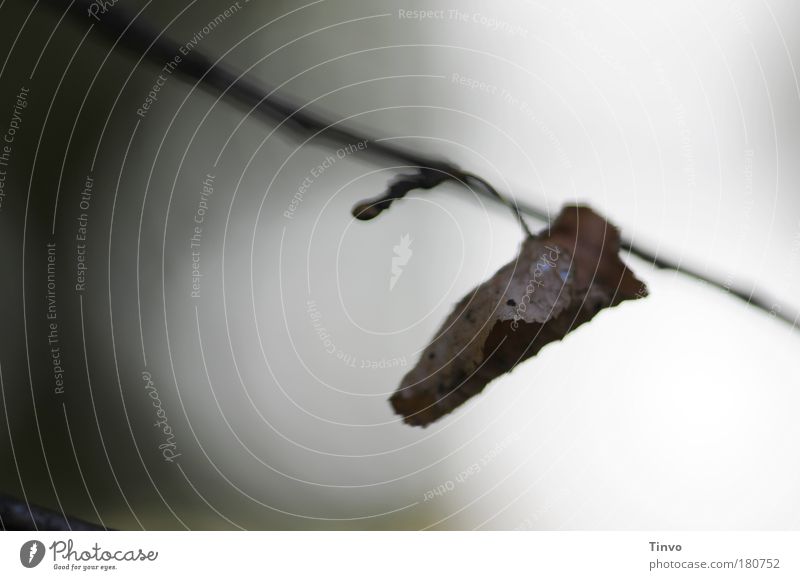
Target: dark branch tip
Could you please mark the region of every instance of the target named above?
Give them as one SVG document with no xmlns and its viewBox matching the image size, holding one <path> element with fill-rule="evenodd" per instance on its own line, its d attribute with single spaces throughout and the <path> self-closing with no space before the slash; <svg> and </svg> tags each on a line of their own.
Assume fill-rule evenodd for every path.
<svg viewBox="0 0 800 580">
<path fill-rule="evenodd" d="M 353 217 L 359 220 L 366 221 L 373 219 L 379 215 L 383 209 L 373 202 L 365 201 L 357 204 L 353 207 L 352 212 Z"/>
</svg>

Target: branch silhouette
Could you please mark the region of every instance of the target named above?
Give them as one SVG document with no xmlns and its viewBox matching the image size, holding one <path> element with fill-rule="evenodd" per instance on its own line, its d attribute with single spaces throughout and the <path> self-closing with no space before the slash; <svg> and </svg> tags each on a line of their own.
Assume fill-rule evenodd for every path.
<svg viewBox="0 0 800 580">
<path fill-rule="evenodd" d="M 485 180 L 447 161 L 413 152 L 386 141 L 367 137 L 286 98 L 249 75 L 241 75 L 221 59 L 213 60 L 196 47 L 183 58 L 176 72 L 195 81 L 194 85 L 214 90 L 227 99 L 302 137 L 313 136 L 336 147 L 367 140 L 371 145 L 363 152 L 383 159 L 404 164 L 416 170 L 416 174 L 403 176 L 393 181 L 383 196 L 357 204 L 353 212 L 358 219 L 373 219 L 392 203 L 414 189 L 430 189 L 448 180 L 466 186 L 478 194 L 510 207 L 527 235 L 531 233 L 525 224 L 522 215 L 550 224 L 552 218 L 546 210 L 533 204 L 508 200 Z M 133 14 L 118 4 L 108 11 L 95 26 L 111 41 L 160 66 L 178 54 L 180 45 L 146 23 L 139 14 Z M 797 329 L 798 314 L 790 315 L 777 308 L 778 302 L 754 284 L 735 286 L 645 248 L 623 237 L 621 248 L 659 269 L 675 271 L 723 291 L 777 318 Z M 90 1 L 76 0 L 69 9 L 67 0 L 46 0 L 52 5 L 86 19 Z"/>
<path fill-rule="evenodd" d="M 159 66 L 181 53 L 182 59 L 176 73 L 195 81 L 193 85 L 216 91 L 225 99 L 244 107 L 300 137 L 313 137 L 337 147 L 367 140 L 371 144 L 363 153 L 411 167 L 418 173 L 395 178 L 384 195 L 355 205 L 352 213 L 359 219 L 373 219 L 395 201 L 414 189 L 431 189 L 444 182 L 451 181 L 469 188 L 476 193 L 511 208 L 525 233 L 530 236 L 530 232 L 523 219 L 524 215 L 550 225 L 552 216 L 544 209 L 528 202 L 510 201 L 485 180 L 447 161 L 411 151 L 383 140 L 368 137 L 302 105 L 298 105 L 248 74 L 241 74 L 221 59 L 213 60 L 196 47 L 185 56 L 179 51 L 180 45 L 142 19 L 141 12 L 135 14 L 118 3 L 92 24 L 110 41 Z M 623 236 L 621 248 L 658 269 L 675 271 L 723 291 L 767 313 L 799 330 L 800 313 L 788 314 L 778 307 L 779 302 L 754 284 L 735 286 L 644 247 Z M 91 0 L 46 0 L 47 4 L 86 20 Z"/>
</svg>

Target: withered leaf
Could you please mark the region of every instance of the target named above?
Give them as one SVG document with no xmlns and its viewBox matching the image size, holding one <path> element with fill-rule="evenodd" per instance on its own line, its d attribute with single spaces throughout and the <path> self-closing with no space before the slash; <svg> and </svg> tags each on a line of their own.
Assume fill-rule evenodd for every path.
<svg viewBox="0 0 800 580">
<path fill-rule="evenodd" d="M 601 310 L 627 300 L 647 296 L 647 289 L 619 259 L 620 241 L 618 230 L 587 206 L 565 206 L 549 230 L 525 240 L 516 259 L 502 267 L 496 274 L 462 299 L 448 317 L 413 369 L 407 373 L 390 399 L 393 409 L 410 425 L 426 426 L 452 411 L 482 390 L 491 381 L 537 353 L 547 344 L 563 339 L 566 334 L 591 319 Z"/>
</svg>

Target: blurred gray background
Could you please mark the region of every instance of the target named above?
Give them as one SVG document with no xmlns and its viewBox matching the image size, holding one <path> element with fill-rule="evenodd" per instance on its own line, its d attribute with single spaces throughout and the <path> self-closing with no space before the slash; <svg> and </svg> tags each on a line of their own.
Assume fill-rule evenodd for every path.
<svg viewBox="0 0 800 580">
<path fill-rule="evenodd" d="M 174 73 L 167 74 L 145 118 L 136 114 L 161 73 L 160 66 L 115 48 L 84 20 L 29 2 L 10 0 L 0 5 L 3 55 L 0 133 L 7 133 L 21 87 L 30 91 L 12 146 L 0 216 L 2 290 L 0 491 L 123 529 L 797 529 L 800 522 L 799 332 L 719 291 L 630 257 L 625 260 L 650 287 L 651 297 L 609 310 L 488 387 L 484 393 L 426 430 L 402 425 L 386 400 L 459 298 L 513 257 L 522 236 L 508 211 L 453 185 L 413 194 L 372 222 L 356 222 L 349 213 L 354 202 L 378 194 L 400 169 L 357 152 L 342 154 L 315 139 L 304 142 Z M 450 160 L 483 176 L 507 194 L 555 212 L 564 202 L 588 202 L 643 245 L 734 285 L 757 284 L 772 293 L 775 310 L 792 314 L 800 304 L 800 91 L 795 63 L 800 59 L 800 7 L 791 1 L 561 2 L 395 2 L 391 1 L 245 2 L 206 34 L 203 29 L 233 4 L 226 2 L 121 2 L 178 43 L 190 43 L 348 127 Z M 64 393 L 56 392 L 48 314 L 47 243 L 55 243 L 55 296 Z M 76 292 L 80 214 L 87 213 L 86 290 Z M 392 288 L 392 257 L 405 235 L 413 254 Z M 90 208 L 80 207 L 87 176 L 94 178 Z M 191 247 L 201 209 L 199 247 Z M 433 11 L 428 19 L 413 18 L 414 10 Z M 181 455 L 167 462 L 165 448 Z"/>
</svg>

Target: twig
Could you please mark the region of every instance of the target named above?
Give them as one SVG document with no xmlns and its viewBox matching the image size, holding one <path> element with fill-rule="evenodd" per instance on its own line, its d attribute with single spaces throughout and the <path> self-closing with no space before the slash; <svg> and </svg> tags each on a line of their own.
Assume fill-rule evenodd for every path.
<svg viewBox="0 0 800 580">
<path fill-rule="evenodd" d="M 44 508 L 30 504 L 8 496 L 0 494 L 0 529 L 7 531 L 99 531 L 109 529 Z"/>
<path fill-rule="evenodd" d="M 523 214 L 547 223 L 551 222 L 548 212 L 534 205 L 508 201 L 484 179 L 462 170 L 452 163 L 408 151 L 385 140 L 368 139 L 330 120 L 325 116 L 308 111 L 304 106 L 299 107 L 249 76 L 236 74 L 234 70 L 223 62 L 213 61 L 196 48 L 183 57 L 177 71 L 196 81 L 195 84 L 214 89 L 227 99 L 245 106 L 272 121 L 303 136 L 315 136 L 338 146 L 366 141 L 372 145 L 365 152 L 419 169 L 417 175 L 401 177 L 390 184 L 389 191 L 381 197 L 356 205 L 354 215 L 360 219 L 371 219 L 397 199 L 416 188 L 429 189 L 449 179 L 467 186 L 477 185 L 477 193 L 504 204 L 513 210 L 525 232 L 531 235 L 522 218 Z M 110 39 L 161 66 L 179 54 L 179 45 L 117 4 L 102 16 L 98 27 Z M 724 291 L 800 330 L 798 313 L 792 316 L 783 312 L 764 292 L 751 285 L 751 291 L 725 283 L 643 248 L 629 240 L 623 240 L 623 247 L 630 253 L 648 262 L 657 268 L 676 271 Z M 91 2 L 87 0 L 75 0 L 71 10 L 85 18 Z M 68 5 L 67 0 L 45 0 L 63 11 Z"/>
<path fill-rule="evenodd" d="M 224 63 L 212 60 L 196 48 L 186 54 L 180 50 L 181 46 L 148 25 L 121 6 L 115 6 L 100 18 L 100 30 L 113 41 L 157 63 L 168 62 L 181 55 L 178 71 L 204 85 L 215 89 L 230 100 L 245 106 L 272 121 L 303 136 L 313 135 L 338 146 L 366 141 L 371 145 L 366 152 L 394 161 L 398 161 L 418 169 L 415 176 L 404 176 L 393 181 L 387 194 L 373 201 L 357 205 L 352 214 L 360 219 L 372 219 L 368 215 L 377 215 L 394 201 L 413 189 L 430 189 L 447 180 L 465 183 L 469 180 L 482 184 L 494 197 L 512 210 L 526 234 L 531 235 L 518 209 L 493 190 L 486 181 L 464 172 L 452 163 L 416 154 L 382 141 L 368 139 L 302 107 L 298 107 L 277 94 L 275 90 L 261 85 L 248 76 L 238 74 Z M 77 0 L 72 7 L 73 13 L 85 15 L 93 1 Z M 64 0 L 47 0 L 50 4 L 63 8 L 65 4 Z"/>
<path fill-rule="evenodd" d="M 392 202 L 403 197 L 409 192 L 415 189 L 431 189 L 446 181 L 451 180 L 470 188 L 474 185 L 478 187 L 478 192 L 484 195 L 488 194 L 512 210 L 522 229 L 529 237 L 533 235 L 524 220 L 518 207 L 514 204 L 509 202 L 486 181 L 478 176 L 455 169 L 451 169 L 449 173 L 437 168 L 425 167 L 419 167 L 416 174 L 404 174 L 398 176 L 390 183 L 387 192 L 376 198 L 365 200 L 357 204 L 352 211 L 353 216 L 361 220 L 370 220 L 375 218 L 383 211 L 389 208 Z"/>
</svg>

